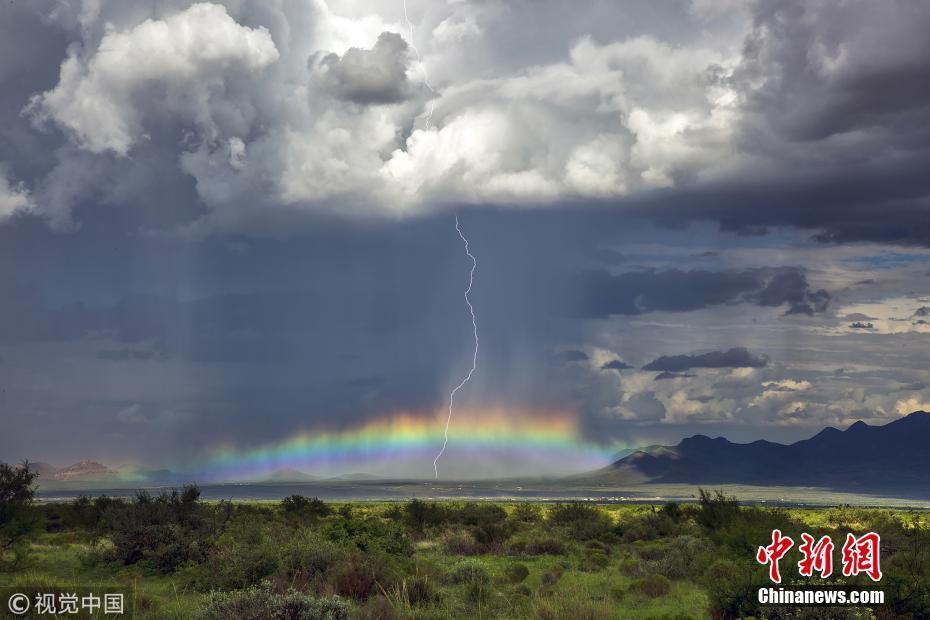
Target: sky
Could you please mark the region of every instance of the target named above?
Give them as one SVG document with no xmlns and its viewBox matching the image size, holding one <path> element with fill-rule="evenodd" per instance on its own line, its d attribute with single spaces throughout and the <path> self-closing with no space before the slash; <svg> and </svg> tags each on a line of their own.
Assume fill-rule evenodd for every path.
<svg viewBox="0 0 930 620">
<path fill-rule="evenodd" d="M 165 467 L 214 478 L 259 475 L 285 467 L 315 473 L 432 477 L 450 396 L 470 367 L 475 342 L 464 296 L 471 265 L 454 225 L 457 216 L 478 264 L 471 292 L 480 338 L 476 373 L 457 395 L 441 470 L 445 477 L 508 476 L 576 472 L 600 467 L 621 449 L 676 441 L 696 433 L 739 440 L 793 441 L 858 420 L 880 425 L 930 404 L 930 9 L 910 1 L 495 1 L 239 0 L 193 3 L 176 0 L 13 0 L 0 6 L 0 461 L 41 460 L 61 466 L 88 457 L 112 466 Z"/>
</svg>

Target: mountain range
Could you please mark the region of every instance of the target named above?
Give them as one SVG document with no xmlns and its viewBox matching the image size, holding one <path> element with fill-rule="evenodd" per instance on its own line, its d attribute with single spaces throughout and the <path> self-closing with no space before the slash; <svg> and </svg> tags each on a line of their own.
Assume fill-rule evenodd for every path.
<svg viewBox="0 0 930 620">
<path fill-rule="evenodd" d="M 109 478 L 115 476 L 117 472 L 97 462 L 90 460 L 83 460 L 67 467 L 59 468 L 45 462 L 30 462 L 30 469 L 39 475 L 40 480 L 52 480 L 62 482 L 66 482 L 78 480 L 93 480 Z"/>
<path fill-rule="evenodd" d="M 859 420 L 843 431 L 829 426 L 810 438 L 787 445 L 761 440 L 750 443 L 734 443 L 722 437 L 713 438 L 703 435 L 690 436 L 674 446 L 653 446 L 635 451 L 596 473 L 596 478 L 613 483 L 634 483 L 743 484 L 828 487 L 848 490 L 921 488 L 930 484 L 930 414 L 918 411 L 884 425 L 873 426 Z"/>
</svg>

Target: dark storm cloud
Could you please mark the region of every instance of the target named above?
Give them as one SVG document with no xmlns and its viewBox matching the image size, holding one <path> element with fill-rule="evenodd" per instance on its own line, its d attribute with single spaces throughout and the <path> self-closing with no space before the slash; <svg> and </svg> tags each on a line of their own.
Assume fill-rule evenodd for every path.
<svg viewBox="0 0 930 620">
<path fill-rule="evenodd" d="M 612 315 L 635 315 L 653 311 L 686 312 L 721 304 L 750 303 L 765 307 L 787 306 L 786 314 L 801 313 L 811 315 L 825 311 L 830 298 L 825 290 L 812 290 L 803 271 L 799 268 L 785 267 L 776 269 L 757 268 L 740 271 L 670 270 L 659 271 L 654 269 L 613 274 L 605 270 L 592 270 L 584 273 L 577 279 L 579 311 L 585 317 L 606 317 Z"/>
<path fill-rule="evenodd" d="M 657 374 L 654 378 L 655 381 L 669 380 L 677 378 L 693 378 L 697 375 L 690 373 L 677 373 L 668 371 L 664 371 Z"/>
<path fill-rule="evenodd" d="M 662 356 L 644 366 L 644 370 L 656 371 L 679 372 L 694 368 L 758 368 L 765 367 L 769 361 L 766 356 L 757 355 L 752 353 L 744 347 L 735 347 L 725 351 L 714 351 L 702 354 L 691 355 L 685 354 L 680 355 Z"/>
<path fill-rule="evenodd" d="M 583 350 L 647 361 L 666 351 L 708 351 L 739 343 L 809 367 L 895 363 L 913 385 L 927 383 L 914 369 L 928 367 L 912 337 L 850 335 L 818 340 L 830 306 L 860 302 L 882 278 L 855 274 L 863 289 L 833 288 L 837 270 L 791 254 L 810 234 L 823 243 L 871 241 L 928 245 L 930 237 L 930 52 L 930 7 L 913 2 L 753 2 L 722 12 L 715 3 L 567 3 L 554 0 L 436 4 L 415 32 L 439 94 L 430 130 L 424 129 L 425 93 L 412 49 L 391 29 L 404 22 L 399 4 L 226 2 L 194 10 L 181 0 L 75 2 L 0 2 L 0 345 L 5 367 L 27 387 L 9 386 L 0 418 L 0 452 L 21 450 L 20 434 L 33 433 L 31 447 L 73 445 L 76 431 L 87 454 L 112 442 L 101 434 L 114 420 L 164 419 L 164 445 L 196 453 L 221 430 L 242 443 L 281 439 L 299 428 L 342 427 L 398 410 L 429 411 L 441 408 L 469 359 L 471 331 L 461 294 L 468 268 L 450 212 L 458 212 L 480 262 L 474 294 L 482 340 L 478 371 L 463 399 L 578 409 L 590 437 L 624 436 L 625 425 L 719 415 L 703 389 L 722 390 L 737 411 L 756 396 L 742 379 L 711 387 L 684 370 L 661 370 L 642 394 L 619 358 L 597 369 Z M 863 396 L 858 375 L 853 389 L 817 392 L 832 414 L 897 409 L 895 387 L 876 383 Z M 653 365 L 689 368 L 762 363 L 748 351 L 742 361 L 730 351 L 658 358 Z M 184 46 L 170 36 L 147 49 L 155 33 L 187 33 L 214 46 Z M 778 414 L 773 407 L 744 425 L 750 438 Z M 791 268 L 756 259 L 779 245 Z M 770 363 L 771 381 L 802 377 Z M 155 442 L 142 441 L 128 454 L 152 457 Z M 684 410 L 664 390 L 691 390 Z M 689 313 L 652 322 L 640 317 L 651 312 Z M 571 348 L 573 358 L 550 364 L 552 352 Z M 74 383 L 64 387 L 48 373 L 53 366 Z M 30 215 L 3 213 L 26 199 Z M 733 248 L 744 251 L 752 264 L 730 260 Z M 867 318 L 840 314 L 840 326 Z M 174 435 L 168 420 L 187 419 Z"/>
<path fill-rule="evenodd" d="M 742 61 L 733 79 L 750 103 L 740 131 L 748 150 L 773 159 L 794 177 L 781 186 L 762 180 L 755 188 L 738 182 L 719 188 L 717 207 L 708 203 L 702 209 L 706 216 L 718 218 L 728 229 L 739 230 L 748 226 L 789 225 L 822 230 L 817 238 L 825 242 L 868 240 L 927 245 L 930 180 L 924 172 L 930 165 L 930 82 L 925 78 L 930 68 L 930 9 L 924 4 L 900 1 L 877 4 L 865 2 L 823 2 L 766 0 L 753 5 L 753 31 L 746 37 Z M 790 164 L 809 157 L 818 162 L 807 170 L 797 170 Z"/>
<path fill-rule="evenodd" d="M 804 273 L 797 270 L 780 270 L 769 279 L 764 288 L 750 297 L 761 306 L 781 306 L 787 304 L 788 308 L 785 314 L 803 314 L 811 316 L 815 313 L 824 312 L 830 300 L 830 295 L 824 290 L 812 291 Z"/>
<path fill-rule="evenodd" d="M 325 87 L 338 97 L 350 101 L 361 104 L 373 104 L 396 103 L 411 96 L 411 86 L 406 77 L 408 45 L 399 34 L 384 31 L 379 37 L 373 48 L 369 50 L 354 48 L 349 49 L 344 55 L 328 54 L 320 58 L 310 58 L 311 68 L 319 73 Z"/>
<path fill-rule="evenodd" d="M 930 106 L 930 86 L 926 79 L 930 48 L 925 34 L 930 26 L 930 13 L 925 6 L 904 1 L 889 2 L 878 5 L 866 2 L 827 2 L 814 5 L 803 1 L 764 0 L 754 6 L 754 29 L 747 38 L 742 66 L 736 75 L 742 80 L 762 79 L 761 86 L 749 88 L 755 108 L 775 127 L 798 141 L 811 142 L 856 130 L 879 129 L 903 131 L 897 124 L 910 113 L 925 114 Z M 898 137 L 905 141 L 903 132 Z"/>
<path fill-rule="evenodd" d="M 616 370 L 619 374 L 622 370 L 635 368 L 621 360 L 613 360 L 603 364 L 601 367 L 602 370 Z"/>
</svg>

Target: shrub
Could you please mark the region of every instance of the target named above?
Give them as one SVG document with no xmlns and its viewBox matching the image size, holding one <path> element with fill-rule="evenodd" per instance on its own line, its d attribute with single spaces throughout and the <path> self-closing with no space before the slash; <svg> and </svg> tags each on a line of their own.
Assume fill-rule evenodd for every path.
<svg viewBox="0 0 930 620">
<path fill-rule="evenodd" d="M 597 507 L 578 502 L 571 502 L 567 504 L 557 503 L 549 510 L 548 519 L 553 525 L 571 525 L 577 522 L 595 519 L 602 513 Z"/>
<path fill-rule="evenodd" d="M 549 511 L 548 520 L 554 525 L 565 527 L 573 538 L 577 540 L 588 540 L 600 537 L 610 531 L 613 526 L 612 520 L 606 513 L 595 506 L 588 505 L 578 502 L 573 502 L 568 504 L 557 504 Z"/>
<path fill-rule="evenodd" d="M 244 620 L 347 620 L 349 616 L 349 605 L 338 597 L 315 598 L 295 590 L 289 590 L 283 594 L 276 594 L 266 587 L 252 587 L 248 589 L 229 592 L 214 592 L 210 594 L 199 616 L 200 620 L 226 620 L 233 618 Z"/>
<path fill-rule="evenodd" d="M 525 564 L 519 563 L 515 563 L 508 566 L 506 573 L 508 581 L 515 584 L 523 582 L 529 575 L 529 569 Z"/>
<path fill-rule="evenodd" d="M 391 599 L 395 607 L 409 608 L 414 607 L 427 606 L 436 603 L 439 599 L 439 595 L 428 575 L 418 572 L 409 579 L 403 579 L 399 585 L 394 588 Z"/>
<path fill-rule="evenodd" d="M 330 507 L 317 497 L 308 498 L 299 494 L 295 494 L 282 499 L 281 506 L 285 514 L 296 517 L 305 518 L 316 518 L 328 516 L 332 512 Z"/>
<path fill-rule="evenodd" d="M 685 514 L 682 510 L 680 505 L 676 502 L 666 502 L 660 512 L 674 522 L 680 522 L 685 518 Z"/>
<path fill-rule="evenodd" d="M 434 502 L 425 502 L 416 498 L 409 501 L 405 506 L 404 510 L 406 523 L 416 532 L 421 532 L 428 526 L 438 526 L 445 522 L 448 518 L 448 512 L 444 507 Z"/>
<path fill-rule="evenodd" d="M 559 555 L 565 553 L 565 545 L 561 540 L 555 537 L 541 537 L 532 539 L 526 544 L 526 553 L 530 555 L 541 555 L 548 554 Z"/>
<path fill-rule="evenodd" d="M 10 557 L 14 566 L 20 564 L 24 557 L 27 549 L 26 538 L 32 533 L 39 523 L 39 516 L 32 506 L 35 490 L 34 484 L 37 474 L 30 469 L 28 462 L 24 462 L 21 466 L 15 467 L 5 463 L 0 463 L 0 565 L 4 564 Z"/>
<path fill-rule="evenodd" d="M 538 523 L 542 518 L 542 509 L 537 505 L 529 502 L 525 502 L 516 505 L 511 516 L 513 520 L 525 523 Z"/>
<path fill-rule="evenodd" d="M 328 539 L 341 545 L 354 548 L 366 553 L 384 553 L 395 555 L 409 556 L 413 552 L 413 547 L 409 537 L 402 527 L 397 523 L 381 519 L 377 517 L 370 516 L 363 518 L 345 518 L 326 524 L 322 531 L 323 535 Z"/>
<path fill-rule="evenodd" d="M 333 542 L 324 539 L 317 534 L 312 532 L 304 531 L 282 544 L 280 558 L 280 568 L 286 577 L 291 579 L 298 578 L 312 578 L 325 574 L 327 570 L 345 556 L 345 551 Z"/>
<path fill-rule="evenodd" d="M 555 566 L 543 572 L 541 580 L 544 587 L 551 587 L 557 583 L 563 574 L 563 569 L 559 566 Z"/>
<path fill-rule="evenodd" d="M 643 595 L 649 598 L 656 598 L 667 595 L 670 591 L 671 587 L 671 583 L 669 579 L 662 575 L 652 574 L 641 578 L 635 581 L 631 584 L 630 589 Z"/>
<path fill-rule="evenodd" d="M 736 497 L 727 496 L 722 490 L 717 490 L 713 494 L 703 489 L 699 489 L 699 502 L 700 508 L 697 514 L 698 523 L 710 530 L 715 530 L 723 527 L 731 523 L 739 513 L 739 505 Z"/>
<path fill-rule="evenodd" d="M 401 617 L 395 610 L 393 604 L 384 595 L 377 595 L 368 599 L 367 603 L 356 611 L 353 615 L 354 620 L 397 620 Z"/>
<path fill-rule="evenodd" d="M 487 523 L 483 525 L 474 527 L 471 530 L 472 534 L 476 541 L 489 547 L 498 548 L 506 542 L 512 535 L 512 531 L 508 524 L 494 523 Z"/>
<path fill-rule="evenodd" d="M 484 553 L 485 547 L 475 539 L 471 532 L 465 531 L 451 534 L 445 537 L 443 541 L 443 547 L 446 552 L 452 554 L 469 556 L 478 555 Z"/>
<path fill-rule="evenodd" d="M 606 553 L 602 550 L 594 548 L 586 548 L 585 551 L 584 559 L 581 565 L 581 569 L 589 571 L 596 571 L 603 570 L 609 564 L 609 559 Z"/>
<path fill-rule="evenodd" d="M 205 518 L 205 512 L 198 503 L 200 492 L 196 486 L 190 485 L 181 490 L 165 491 L 154 497 L 141 490 L 131 502 L 115 501 L 106 502 L 106 508 L 101 517 L 101 528 L 112 541 L 114 558 L 127 566 L 145 560 L 162 572 L 171 572 L 183 564 L 201 562 L 205 559 L 213 536 L 213 528 L 223 525 Z"/>
<path fill-rule="evenodd" d="M 469 560 L 460 563 L 454 568 L 450 575 L 450 581 L 455 584 L 471 584 L 488 585 L 490 582 L 490 576 L 488 572 L 482 564 L 473 560 Z"/>
<path fill-rule="evenodd" d="M 34 482 L 38 475 L 30 469 L 28 460 L 16 468 L 6 463 L 0 463 L 0 525 L 12 519 L 16 512 L 33 501 L 35 490 Z"/>
<path fill-rule="evenodd" d="M 503 523 L 506 519 L 507 515 L 503 508 L 494 503 L 480 503 L 470 502 L 465 504 L 456 511 L 454 518 L 458 521 L 466 525 L 479 526 L 485 526 L 489 524 L 498 524 Z"/>
<path fill-rule="evenodd" d="M 209 549 L 203 568 L 191 571 L 194 583 L 202 589 L 241 589 L 257 585 L 264 579 L 273 575 L 283 568 L 290 577 L 299 569 L 299 561 L 296 557 L 301 537 L 290 537 L 285 544 L 269 536 L 269 529 L 263 520 L 255 519 L 249 511 L 243 511 L 232 519 L 226 530 Z M 312 547 L 308 546 L 307 552 L 312 554 Z"/>
<path fill-rule="evenodd" d="M 380 585 L 384 585 L 387 580 L 385 562 L 378 556 L 355 553 L 340 560 L 329 569 L 326 574 L 326 582 L 337 594 L 357 600 L 364 600 L 376 592 Z"/>
<path fill-rule="evenodd" d="M 752 571 L 746 564 L 724 559 L 720 559 L 711 564 L 705 571 L 702 581 L 708 593 L 711 611 L 715 617 L 733 618 L 750 616 L 754 615 L 758 607 L 756 600 L 758 585 L 754 584 Z"/>
</svg>

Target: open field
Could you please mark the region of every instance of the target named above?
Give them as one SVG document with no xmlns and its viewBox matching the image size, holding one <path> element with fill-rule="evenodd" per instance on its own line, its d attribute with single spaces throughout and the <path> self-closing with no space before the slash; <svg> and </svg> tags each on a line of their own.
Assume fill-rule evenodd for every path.
<svg viewBox="0 0 930 620">
<path fill-rule="evenodd" d="M 475 500 L 548 502 L 582 500 L 607 504 L 622 503 L 638 503 L 693 502 L 697 500 L 698 489 L 695 485 L 679 484 L 592 484 L 582 479 L 528 479 L 472 481 L 375 480 L 324 480 L 309 482 L 230 483 L 201 485 L 202 500 L 277 501 L 294 494 L 317 497 L 329 501 L 404 501 L 414 498 L 426 500 Z M 737 497 L 743 502 L 803 507 L 846 505 L 865 507 L 930 508 L 930 491 L 924 488 L 868 490 L 830 489 L 821 487 L 769 486 L 734 484 L 714 484 L 713 488 Z M 93 485 L 84 480 L 70 483 L 40 481 L 36 498 L 45 501 L 71 500 L 84 494 L 132 497 L 139 487 L 138 483 L 115 484 L 102 482 Z M 153 494 L 172 485 L 149 487 Z"/>
<path fill-rule="evenodd" d="M 756 605 L 755 590 L 766 583 L 766 568 L 754 562 L 755 548 L 768 543 L 776 526 L 799 541 L 801 531 L 842 540 L 847 531 L 881 533 L 886 604 L 875 608 L 801 608 L 799 617 L 926 617 L 930 603 L 930 552 L 924 511 L 893 509 L 740 507 L 721 495 L 693 504 L 614 505 L 428 501 L 327 503 L 297 495 L 280 502 L 203 502 L 192 492 L 139 497 L 132 500 L 84 499 L 75 503 L 45 503 L 34 507 L 33 531 L 16 551 L 5 555 L 0 585 L 28 589 L 113 585 L 131 589 L 138 618 L 448 618 L 640 618 L 785 617 L 791 610 Z M 798 553 L 793 548 L 781 563 L 786 583 L 816 583 L 797 574 Z M 827 582 L 869 585 L 867 577 L 834 578 Z"/>
</svg>

